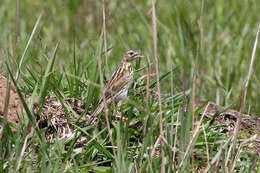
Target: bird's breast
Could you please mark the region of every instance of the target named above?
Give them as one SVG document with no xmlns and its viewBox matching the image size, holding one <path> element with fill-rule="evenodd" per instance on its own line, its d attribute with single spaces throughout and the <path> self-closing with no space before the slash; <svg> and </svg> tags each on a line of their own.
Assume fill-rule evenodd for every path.
<svg viewBox="0 0 260 173">
<path fill-rule="evenodd" d="M 121 100 L 125 100 L 127 98 L 128 90 L 129 89 L 125 89 L 121 91 L 117 94 L 119 95 L 116 95 L 115 100 L 117 101 Z"/>
</svg>

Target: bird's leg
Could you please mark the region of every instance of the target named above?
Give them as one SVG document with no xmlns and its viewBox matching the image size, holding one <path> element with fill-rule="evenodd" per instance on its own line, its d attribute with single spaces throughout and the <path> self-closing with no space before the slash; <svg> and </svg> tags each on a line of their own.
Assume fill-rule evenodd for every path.
<svg viewBox="0 0 260 173">
<path fill-rule="evenodd" d="M 117 105 L 116 114 L 116 119 L 119 120 L 121 121 L 119 122 L 126 122 L 127 118 L 123 116 L 120 110 L 123 104 L 125 104 L 125 101 L 124 100 L 120 100 Z"/>
</svg>

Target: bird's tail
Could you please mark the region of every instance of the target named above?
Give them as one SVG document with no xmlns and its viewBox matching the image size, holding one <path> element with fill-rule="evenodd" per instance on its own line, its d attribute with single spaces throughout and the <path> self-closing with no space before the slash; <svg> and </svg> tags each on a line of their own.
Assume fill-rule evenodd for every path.
<svg viewBox="0 0 260 173">
<path fill-rule="evenodd" d="M 87 126 L 91 125 L 94 120 L 99 113 L 103 110 L 104 106 L 103 104 L 99 104 L 99 105 L 91 115 L 89 120 L 86 125 Z"/>
<path fill-rule="evenodd" d="M 103 104 L 99 104 L 99 105 L 92 114 L 91 117 L 95 117 L 102 111 L 104 107 Z"/>
</svg>

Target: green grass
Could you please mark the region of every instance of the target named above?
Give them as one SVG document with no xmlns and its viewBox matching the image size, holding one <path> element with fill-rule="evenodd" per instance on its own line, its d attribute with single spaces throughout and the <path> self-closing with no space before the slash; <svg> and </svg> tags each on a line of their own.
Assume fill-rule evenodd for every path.
<svg viewBox="0 0 260 173">
<path fill-rule="evenodd" d="M 146 79 L 141 77 L 147 74 L 148 65 L 145 59 L 137 62 L 135 66 L 135 81 L 129 93 L 129 102 L 120 108 L 122 114 L 127 115 L 128 119 L 125 123 L 114 121 L 114 116 L 109 116 L 111 123 L 111 132 L 115 153 L 113 152 L 103 113 L 100 117 L 101 121 L 98 126 L 83 127 L 81 119 L 76 123 L 69 123 L 76 131 L 72 138 L 51 143 L 45 140 L 45 129 L 38 128 L 33 117 L 33 102 L 37 101 L 39 108 L 38 115 L 40 115 L 47 97 L 55 97 L 62 103 L 67 113 L 71 113 L 76 117 L 85 116 L 90 106 L 96 107 L 101 93 L 98 68 L 98 58 L 101 53 L 103 77 L 106 81 L 118 65 L 123 53 L 129 49 L 138 49 L 151 58 L 152 72 L 154 71 L 151 1 L 127 1 L 116 0 L 107 3 L 106 10 L 106 29 L 108 53 L 108 72 L 105 66 L 104 46 L 100 47 L 103 42 L 102 31 L 102 1 L 89 0 L 83 1 L 77 0 L 35 1 L 20 1 L 19 14 L 20 12 L 17 48 L 14 47 L 15 33 L 15 1 L 1 0 L 0 5 L 0 60 L 4 62 L 0 73 L 10 78 L 19 89 L 20 99 L 27 95 L 32 101 L 28 104 L 22 101 L 25 109 L 25 121 L 14 129 L 10 124 L 6 126 L 5 133 L 0 143 L 0 172 L 17 171 L 28 172 L 157 172 L 161 169 L 162 157 L 154 158 L 150 157 L 160 133 L 159 124 L 159 111 L 155 77 L 151 77 L 150 86 L 150 97 L 147 101 Z M 191 122 L 194 111 L 192 107 L 193 100 L 209 100 L 223 106 L 228 106 L 232 103 L 232 108 L 239 110 L 243 86 L 248 72 L 251 54 L 259 21 L 260 1 L 256 0 L 239 1 L 235 0 L 228 0 L 206 1 L 201 13 L 201 1 L 177 1 L 161 0 L 156 3 L 158 32 L 158 44 L 159 64 L 165 139 L 165 144 L 163 148 L 158 147 L 165 152 L 165 166 L 167 172 L 196 172 L 199 166 L 210 172 L 226 172 L 226 167 L 230 168 L 235 155 L 227 156 L 231 145 L 230 136 L 222 132 L 222 127 L 214 127 L 209 124 L 210 120 L 204 120 L 200 129 L 192 144 L 187 156 L 183 158 L 195 127 Z M 259 47 L 256 52 L 256 57 L 253 74 L 249 84 L 246 105 L 246 113 L 253 115 L 260 115 L 259 89 L 260 83 L 260 62 L 258 58 L 260 54 Z M 235 166 L 235 170 L 245 172 L 260 172 L 259 159 L 252 149 L 247 150 L 242 147 L 242 152 Z M 80 115 L 72 109 L 72 105 L 66 103 L 66 99 L 83 100 L 86 109 L 84 114 Z M 87 145 L 76 147 L 75 142 L 83 135 L 90 141 Z M 15 59 L 15 73 L 8 73 L 7 63 L 9 68 Z M 244 140 L 238 139 L 235 153 Z M 199 121 L 200 115 L 195 111 L 195 120 Z M 109 115 L 115 114 L 115 110 L 111 109 Z M 231 160 L 225 166 L 227 158 Z M 183 165 L 179 166 L 184 158 Z"/>
</svg>

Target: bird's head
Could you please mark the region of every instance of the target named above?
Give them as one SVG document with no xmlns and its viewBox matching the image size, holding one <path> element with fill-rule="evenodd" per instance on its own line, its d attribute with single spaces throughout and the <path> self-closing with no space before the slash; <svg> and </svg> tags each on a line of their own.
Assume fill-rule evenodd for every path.
<svg viewBox="0 0 260 173">
<path fill-rule="evenodd" d="M 138 58 L 142 58 L 145 57 L 141 55 L 140 51 L 132 50 L 128 50 L 124 55 L 124 61 L 128 62 L 132 62 L 134 60 Z"/>
</svg>

